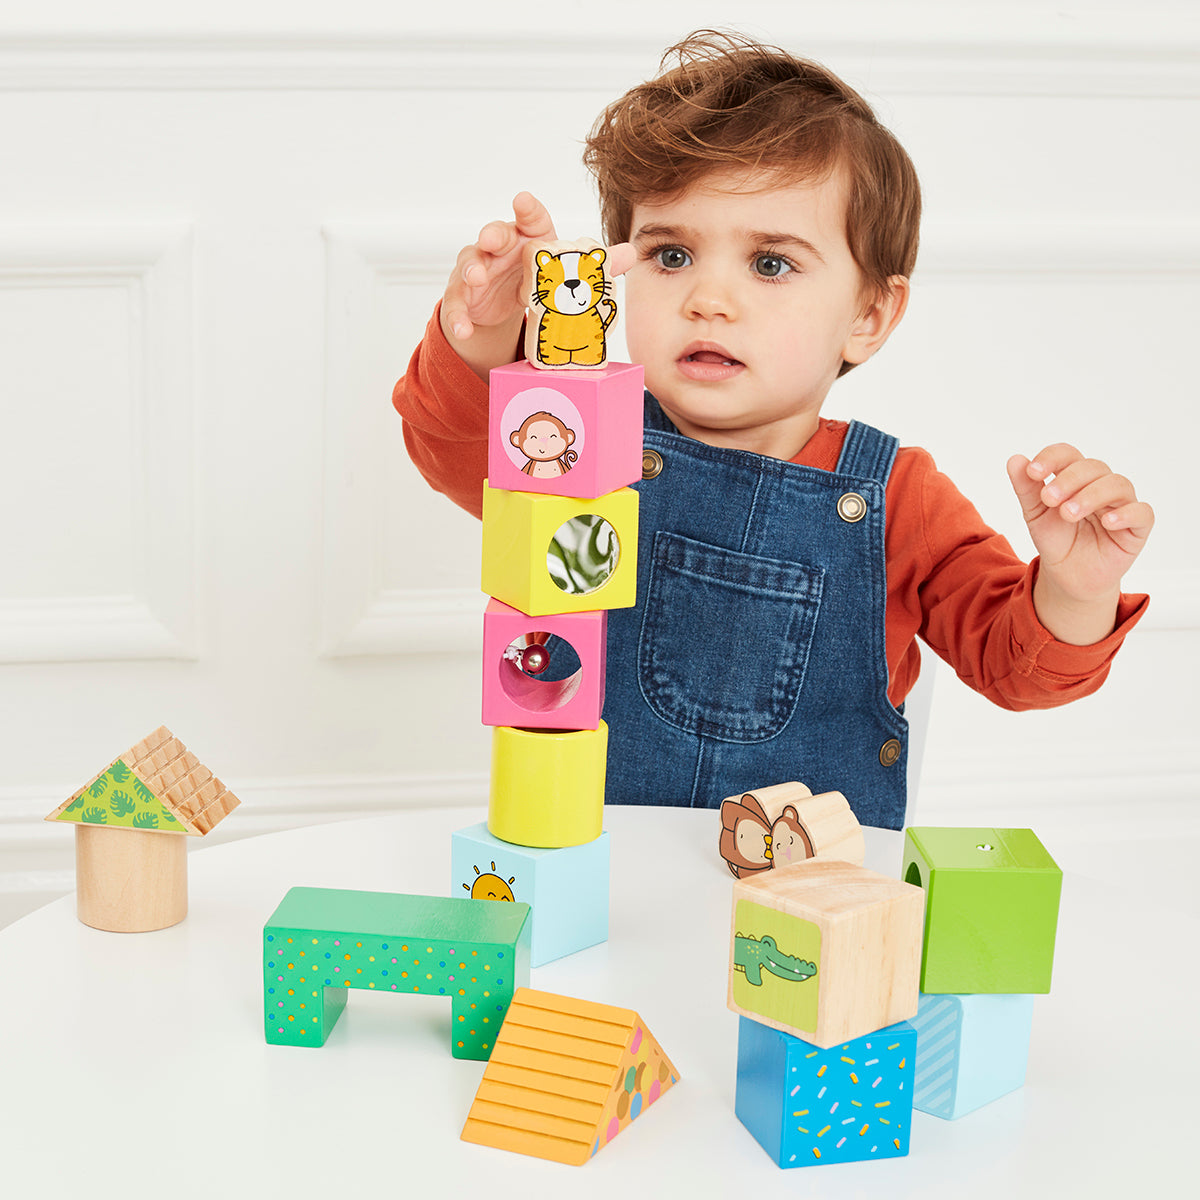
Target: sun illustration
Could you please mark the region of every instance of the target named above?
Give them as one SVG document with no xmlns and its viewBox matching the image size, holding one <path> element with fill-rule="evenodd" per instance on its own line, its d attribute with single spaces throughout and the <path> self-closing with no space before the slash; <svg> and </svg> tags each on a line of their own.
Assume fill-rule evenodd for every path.
<svg viewBox="0 0 1200 1200">
<path fill-rule="evenodd" d="M 515 876 L 510 877 L 506 883 L 496 872 L 496 863 L 491 861 L 491 873 L 480 873 L 478 866 L 472 866 L 477 877 L 472 884 L 463 883 L 464 889 L 469 891 L 471 898 L 512 902 L 515 899 L 510 885 L 515 882 Z"/>
</svg>

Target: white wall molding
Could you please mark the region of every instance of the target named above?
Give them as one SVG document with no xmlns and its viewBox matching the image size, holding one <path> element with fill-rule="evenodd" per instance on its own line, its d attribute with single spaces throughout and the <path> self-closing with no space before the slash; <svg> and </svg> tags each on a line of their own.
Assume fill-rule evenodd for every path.
<svg viewBox="0 0 1200 1200">
<path fill-rule="evenodd" d="M 1038 760 L 1028 756 L 1017 763 L 998 754 L 996 763 L 980 762 L 977 754 L 941 755 L 936 772 L 926 771 L 911 822 L 926 824 L 1025 826 L 1089 829 L 1120 828 L 1136 808 L 1138 830 L 1195 830 L 1195 798 L 1200 786 L 1190 743 L 1145 748 L 1131 759 L 1123 752 L 1120 763 L 1109 764 L 1056 751 Z M 487 778 L 481 774 L 415 775 L 264 780 L 232 784 L 243 803 L 230 820 L 192 849 L 329 821 L 357 819 L 430 806 L 433 796 L 444 807 L 486 806 Z M 42 819 L 73 789 L 66 783 L 56 789 L 0 788 L 0 926 L 7 908 L 13 918 L 74 889 L 73 838 L 67 830 Z"/>
<path fill-rule="evenodd" d="M 1038 280 L 1071 281 L 1084 277 L 1108 277 L 1131 280 L 1200 275 L 1200 221 L 1193 219 L 1121 221 L 1082 217 L 1076 221 L 1021 219 L 998 217 L 966 220 L 928 218 L 924 221 L 915 279 L 959 282 L 964 278 L 1020 277 Z"/>
<path fill-rule="evenodd" d="M 687 31 L 690 19 L 681 15 L 678 22 L 644 29 L 638 35 L 598 37 L 572 28 L 558 35 L 499 28 L 471 37 L 459 31 L 377 32 L 366 34 L 221 33 L 161 35 L 84 34 L 0 36 L 0 90 L 294 90 L 607 91 L 653 73 L 664 46 Z M 916 22 L 857 20 L 861 35 L 811 22 L 781 8 L 768 32 L 745 21 L 747 31 L 799 48 L 806 55 L 837 64 L 840 73 L 870 91 L 890 95 L 1046 96 L 1181 99 L 1200 95 L 1200 36 L 1185 11 L 1134 29 L 1090 21 L 1069 26 L 1019 14 L 955 24 L 944 11 L 915 37 Z"/>
<path fill-rule="evenodd" d="M 0 663 L 196 657 L 194 499 L 195 430 L 193 396 L 193 251 L 191 226 L 183 223 L 51 225 L 0 224 L 0 290 L 113 288 L 125 293 L 128 316 L 128 410 L 131 441 L 128 468 L 134 477 L 131 577 L 135 593 L 36 597 L 0 597 Z"/>
</svg>

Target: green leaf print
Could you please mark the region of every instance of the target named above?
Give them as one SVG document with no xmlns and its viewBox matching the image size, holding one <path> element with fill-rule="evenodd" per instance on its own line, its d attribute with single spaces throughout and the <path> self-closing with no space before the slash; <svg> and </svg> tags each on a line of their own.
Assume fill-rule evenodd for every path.
<svg viewBox="0 0 1200 1200">
<path fill-rule="evenodd" d="M 127 792 L 119 790 L 114 793 L 109 806 L 114 816 L 118 818 L 125 816 L 133 812 L 135 807 L 135 801 Z"/>
<path fill-rule="evenodd" d="M 131 774 L 130 769 L 121 761 L 119 760 L 113 764 L 108 773 L 116 783 L 123 784 L 127 782 Z"/>
<path fill-rule="evenodd" d="M 96 824 L 107 824 L 107 811 L 101 807 L 92 807 L 85 810 L 82 818 L 84 822 Z"/>
<path fill-rule="evenodd" d="M 139 799 L 146 803 L 156 799 L 154 792 L 139 778 L 135 776 L 133 781 L 132 786 Z"/>
<path fill-rule="evenodd" d="M 143 811 L 136 814 L 133 818 L 132 824 L 134 828 L 143 829 L 156 829 L 158 826 L 158 816 L 154 812 L 148 811 Z"/>
<path fill-rule="evenodd" d="M 92 783 L 88 789 L 88 794 L 93 800 L 102 797 L 107 789 L 109 781 L 107 775 L 102 775 L 97 780 Z"/>
</svg>

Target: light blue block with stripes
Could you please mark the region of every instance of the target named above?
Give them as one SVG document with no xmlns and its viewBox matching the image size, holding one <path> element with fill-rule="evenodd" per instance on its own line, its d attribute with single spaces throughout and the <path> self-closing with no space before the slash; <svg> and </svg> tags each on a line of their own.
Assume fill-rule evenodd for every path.
<svg viewBox="0 0 1200 1200">
<path fill-rule="evenodd" d="M 920 994 L 917 1015 L 907 1022 L 918 1032 L 913 1108 L 946 1119 L 956 1119 L 1024 1085 L 1035 997 L 1021 994 Z"/>
</svg>

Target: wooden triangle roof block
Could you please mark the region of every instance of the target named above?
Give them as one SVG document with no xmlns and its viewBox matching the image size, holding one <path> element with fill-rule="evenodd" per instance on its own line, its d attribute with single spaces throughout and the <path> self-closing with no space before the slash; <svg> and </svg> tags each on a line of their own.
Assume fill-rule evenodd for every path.
<svg viewBox="0 0 1200 1200">
<path fill-rule="evenodd" d="M 240 804 L 238 798 L 166 728 L 162 726 L 120 756 L 44 819 L 48 820 L 194 836 L 204 836 Z"/>
<path fill-rule="evenodd" d="M 634 1011 L 520 987 L 514 996 L 461 1135 L 462 1140 L 574 1165 L 582 1165 L 678 1080 L 678 1072 Z"/>
</svg>

